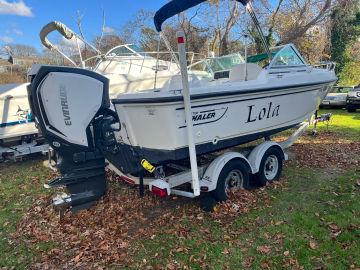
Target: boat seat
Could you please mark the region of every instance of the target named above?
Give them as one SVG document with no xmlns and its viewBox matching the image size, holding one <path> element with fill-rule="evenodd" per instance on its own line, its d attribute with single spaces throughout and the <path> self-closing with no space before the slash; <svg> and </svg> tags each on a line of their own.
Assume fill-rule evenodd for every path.
<svg viewBox="0 0 360 270">
<path fill-rule="evenodd" d="M 179 75 L 174 75 L 166 82 L 162 88 L 163 89 L 166 91 L 177 90 L 182 89 L 182 76 L 178 74 Z M 194 74 L 188 74 L 189 82 L 189 86 L 192 87 L 198 87 L 202 86 L 209 81 L 204 79 Z"/>
<path fill-rule="evenodd" d="M 247 80 L 256 80 L 262 70 L 262 68 L 256 64 L 252 63 L 247 63 L 245 66 L 245 62 L 241 64 L 236 65 L 230 70 L 229 77 L 229 81 L 231 82 L 240 81 L 244 81 L 245 79 L 245 68 L 247 65 Z"/>
</svg>

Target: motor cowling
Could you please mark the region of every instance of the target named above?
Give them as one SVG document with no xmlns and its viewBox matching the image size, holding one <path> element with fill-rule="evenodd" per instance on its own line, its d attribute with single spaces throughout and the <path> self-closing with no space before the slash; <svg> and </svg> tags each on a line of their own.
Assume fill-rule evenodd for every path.
<svg viewBox="0 0 360 270">
<path fill-rule="evenodd" d="M 70 194 L 65 196 L 57 197 L 54 201 L 54 205 L 60 208 L 70 206 L 74 211 L 88 207 L 105 193 L 106 189 L 105 168 L 105 159 L 101 148 L 96 143 L 97 139 L 95 130 L 100 130 L 99 125 L 105 122 L 113 124 L 117 121 L 116 116 L 110 108 L 109 93 L 109 82 L 107 78 L 89 70 L 76 68 L 53 66 L 41 66 L 28 87 L 29 102 L 37 125 L 46 139 L 54 150 L 56 155 L 56 165 L 61 174 L 58 178 L 52 180 L 45 186 L 49 187 L 66 186 Z"/>
</svg>

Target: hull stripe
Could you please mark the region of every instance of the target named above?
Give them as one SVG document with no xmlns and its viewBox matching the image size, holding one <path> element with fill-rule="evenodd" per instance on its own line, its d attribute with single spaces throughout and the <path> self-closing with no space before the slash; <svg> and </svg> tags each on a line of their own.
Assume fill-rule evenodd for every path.
<svg viewBox="0 0 360 270">
<path fill-rule="evenodd" d="M 17 121 L 4 123 L 0 123 L 0 127 L 14 126 L 16 125 L 30 123 L 34 121 L 28 120 L 20 120 L 22 121 Z"/>
<path fill-rule="evenodd" d="M 192 100 L 202 99 L 216 97 L 230 96 L 247 94 L 254 93 L 258 93 L 272 91 L 280 91 L 294 89 L 302 87 L 308 87 L 312 86 L 314 87 L 318 87 L 335 82 L 335 80 L 330 80 L 332 81 L 327 81 L 319 83 L 307 84 L 302 84 L 291 86 L 278 87 L 268 88 L 255 89 L 251 90 L 243 90 L 220 92 L 201 94 L 196 94 L 191 96 Z M 179 96 L 158 97 L 156 98 L 145 98 L 113 99 L 112 102 L 114 104 L 128 104 L 135 103 L 139 104 L 154 103 L 159 103 L 174 102 L 183 101 L 183 97 L 179 95 Z M 306 91 L 314 91 L 312 89 Z"/>
<path fill-rule="evenodd" d="M 190 107 L 192 108 L 196 108 L 209 106 L 220 105 L 224 104 L 241 102 L 246 101 L 261 99 L 270 98 L 274 97 L 290 95 L 307 92 L 316 91 L 320 90 L 320 88 L 313 88 L 311 89 L 288 93 L 273 95 L 264 96 L 260 97 L 244 99 L 234 100 L 221 102 L 208 104 L 193 106 Z M 177 108 L 176 110 L 184 110 L 184 107 L 179 107 L 181 108 Z"/>
</svg>

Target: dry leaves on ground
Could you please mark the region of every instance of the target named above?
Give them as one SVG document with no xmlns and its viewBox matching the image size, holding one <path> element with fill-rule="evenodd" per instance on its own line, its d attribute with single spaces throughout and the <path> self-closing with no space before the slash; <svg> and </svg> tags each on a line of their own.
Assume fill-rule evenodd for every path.
<svg viewBox="0 0 360 270">
<path fill-rule="evenodd" d="M 308 135 L 303 136 L 300 140 L 291 147 L 290 150 L 296 156 L 288 161 L 298 167 L 317 168 L 345 169 L 358 166 L 360 168 L 360 143 L 345 139 L 333 134 L 323 132 L 325 133 L 320 133 L 315 137 Z"/>
<path fill-rule="evenodd" d="M 217 211 L 208 215 L 202 211 L 194 200 L 182 198 L 163 200 L 148 194 L 143 198 L 139 198 L 137 190 L 121 184 L 123 191 L 119 190 L 118 178 L 111 174 L 111 183 L 107 195 L 95 205 L 91 209 L 74 214 L 67 212 L 60 221 L 58 214 L 52 209 L 50 196 L 39 198 L 36 202 L 23 217 L 13 238 L 15 242 L 25 239 L 30 244 L 35 244 L 41 242 L 52 242 L 60 244 L 46 252 L 39 258 L 33 268 L 47 269 L 60 267 L 67 268 L 73 268 L 94 267 L 108 265 L 131 265 L 140 263 L 132 261 L 133 241 L 143 239 L 154 239 L 158 233 L 158 228 L 169 228 L 164 232 L 186 238 L 191 230 L 180 223 L 181 219 L 186 219 L 202 228 L 205 236 L 211 237 L 211 232 L 206 233 L 205 216 L 221 222 L 227 220 L 232 219 L 258 206 L 258 202 L 266 203 L 270 202 L 265 189 L 251 191 L 239 190 L 231 194 L 231 199 L 221 205 Z M 187 252 L 184 248 L 178 247 L 172 252 Z M 228 254 L 231 250 L 224 250 L 224 254 Z"/>
<path fill-rule="evenodd" d="M 271 205 L 271 200 L 267 194 L 267 188 L 281 189 L 284 185 L 280 182 L 274 183 L 268 187 L 251 191 L 241 190 L 232 193 L 229 200 L 221 204 L 214 212 L 209 215 L 202 212 L 194 201 L 183 198 L 164 200 L 148 195 L 139 199 L 137 190 L 121 186 L 119 191 L 118 178 L 110 174 L 110 187 L 106 196 L 89 210 L 83 211 L 77 214 L 66 213 L 61 221 L 51 206 L 51 200 L 50 196 L 39 198 L 36 202 L 23 217 L 11 241 L 32 244 L 43 242 L 52 242 L 57 244 L 51 250 L 45 251 L 32 267 L 41 269 L 68 268 L 94 268 L 111 265 L 117 267 L 127 265 L 147 265 L 147 262 L 133 262 L 133 242 L 140 239 L 154 239 L 159 232 L 158 228 L 167 228 L 161 232 L 187 238 L 192 230 L 178 222 L 185 219 L 197 224 L 205 238 L 211 236 L 204 223 L 209 218 L 227 224 L 236 217 L 255 208 Z M 334 167 L 342 169 L 352 166 L 360 166 L 360 144 L 320 133 L 317 137 L 306 136 L 290 149 L 297 156 L 289 162 L 296 166 L 326 168 Z M 335 224 L 328 224 L 329 230 L 334 238 L 342 232 Z M 261 246 L 256 249 L 262 254 L 270 254 L 272 249 L 268 246 Z M 290 258 L 286 261 L 285 266 L 297 267 L 299 262 Z M 313 239 L 308 243 L 311 249 L 317 249 L 317 243 Z M 249 257 L 243 264 L 247 267 L 251 266 L 253 258 Z M 270 262 L 262 261 L 262 268 L 271 268 Z M 192 258 L 202 265 L 206 265 L 205 260 Z M 172 253 L 180 250 L 187 252 L 183 247 L 176 247 Z M 231 249 L 225 249 L 222 253 L 227 254 L 231 253 Z M 175 263 L 169 262 L 168 269 L 172 268 Z M 283 221 L 275 221 L 275 225 L 281 225 Z M 284 256 L 289 256 L 291 252 L 285 251 Z M 231 241 L 231 235 L 225 241 Z"/>
</svg>

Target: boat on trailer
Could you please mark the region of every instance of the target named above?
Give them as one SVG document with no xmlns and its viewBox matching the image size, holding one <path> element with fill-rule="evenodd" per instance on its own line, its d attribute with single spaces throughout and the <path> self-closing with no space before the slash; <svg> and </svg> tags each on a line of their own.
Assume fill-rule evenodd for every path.
<svg viewBox="0 0 360 270">
<path fill-rule="evenodd" d="M 223 78 L 215 80 L 199 79 L 192 79 L 189 83 L 191 98 L 192 115 L 194 138 L 197 153 L 201 155 L 266 137 L 295 126 L 312 116 L 326 94 L 336 80 L 334 72 L 324 69 L 317 69 L 307 65 L 293 45 L 289 44 L 279 48 L 267 68 L 262 68 L 254 63 L 240 64 L 233 67 L 229 73 L 229 78 Z M 181 90 L 181 85 L 170 82 L 165 89 L 122 95 L 112 100 L 119 118 L 122 129 L 116 133 L 117 140 L 123 143 L 122 150 L 124 155 L 131 155 L 132 148 L 136 150 L 139 154 L 155 164 L 183 159 L 188 157 L 188 145 L 186 131 L 185 110 Z M 244 80 L 245 66 L 251 76 Z M 113 164 L 117 163 L 116 156 L 108 158 Z M 128 170 L 134 173 L 135 167 Z"/>
<path fill-rule="evenodd" d="M 201 192 L 212 193 L 217 200 L 225 200 L 232 187 L 248 187 L 249 174 L 256 174 L 260 184 L 279 179 L 283 161 L 287 156 L 283 149 L 290 144 L 304 131 L 308 124 L 301 124 L 305 120 L 310 119 L 329 90 L 336 81 L 333 64 L 328 64 L 324 69 L 308 65 L 292 43 L 272 49 L 267 49 L 265 56 L 255 56 L 220 73 L 208 74 L 188 72 L 184 33 L 179 32 L 177 37 L 180 75 L 172 75 L 162 87 L 152 88 L 140 92 L 122 94 L 117 97 L 109 98 L 109 79 L 90 70 L 53 66 L 42 66 L 33 78 L 29 89 L 31 106 L 38 126 L 58 156 L 57 163 L 61 176 L 49 182 L 46 187 L 66 186 L 71 194 L 57 198 L 53 203 L 59 207 L 71 205 L 74 210 L 86 208 L 103 195 L 106 190 L 105 170 L 106 164 L 128 182 L 148 184 L 151 191 L 159 195 L 178 194 L 191 197 L 199 196 Z M 168 3 L 157 12 L 154 18 L 156 28 L 161 33 L 162 23 L 168 18 L 202 2 L 174 0 Z M 269 141 L 270 135 L 301 125 L 300 129 L 285 142 L 281 144 Z M 261 138 L 267 139 L 248 152 L 222 151 Z M 256 18 L 249 1 L 239 0 L 246 8 L 256 24 Z M 187 191 L 177 188 L 187 182 L 191 189 Z M 264 67 L 256 63 L 257 59 L 268 63 Z M 84 103 L 83 96 L 88 97 Z"/>
</svg>

